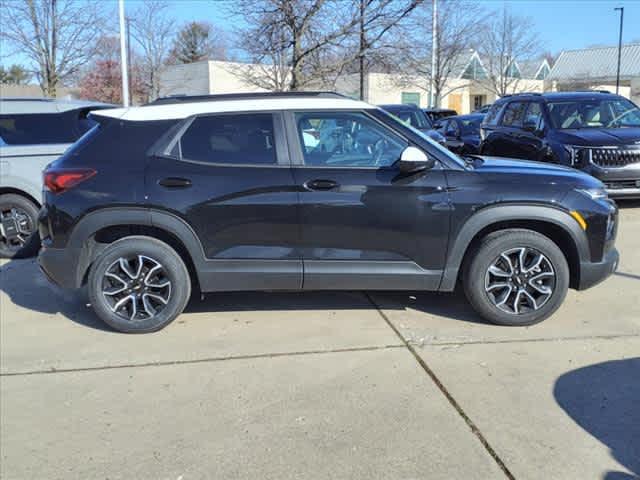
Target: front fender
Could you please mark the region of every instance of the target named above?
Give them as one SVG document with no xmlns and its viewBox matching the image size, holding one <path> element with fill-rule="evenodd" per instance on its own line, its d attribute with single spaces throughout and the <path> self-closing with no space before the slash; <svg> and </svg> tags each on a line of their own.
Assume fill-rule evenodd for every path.
<svg viewBox="0 0 640 480">
<path fill-rule="evenodd" d="M 560 228 L 569 235 L 575 245 L 581 263 L 590 259 L 588 240 L 585 233 L 574 219 L 566 211 L 549 206 L 537 205 L 496 205 L 484 208 L 468 218 L 453 241 L 448 253 L 443 277 L 439 289 L 441 291 L 452 291 L 455 287 L 464 256 L 476 235 L 486 228 L 498 223 L 512 221 L 533 221 L 550 223 Z"/>
</svg>

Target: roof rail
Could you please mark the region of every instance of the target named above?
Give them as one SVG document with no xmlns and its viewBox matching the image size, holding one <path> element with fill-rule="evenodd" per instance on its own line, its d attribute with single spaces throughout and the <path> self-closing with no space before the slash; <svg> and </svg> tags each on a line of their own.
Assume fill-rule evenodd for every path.
<svg viewBox="0 0 640 480">
<path fill-rule="evenodd" d="M 329 98 L 350 98 L 336 92 L 324 91 L 289 91 L 287 92 L 265 92 L 243 93 L 222 94 L 200 95 L 191 95 L 181 94 L 164 97 L 161 97 L 142 106 L 173 104 L 197 102 L 223 101 L 230 100 L 256 99 L 273 98 L 302 97 Z"/>
</svg>

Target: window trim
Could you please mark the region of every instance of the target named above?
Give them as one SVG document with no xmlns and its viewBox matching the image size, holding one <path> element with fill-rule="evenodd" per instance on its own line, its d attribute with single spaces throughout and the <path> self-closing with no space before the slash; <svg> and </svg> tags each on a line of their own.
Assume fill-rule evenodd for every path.
<svg viewBox="0 0 640 480">
<path fill-rule="evenodd" d="M 338 114 L 359 114 L 374 122 L 393 137 L 398 138 L 409 146 L 414 145 L 411 141 L 375 117 L 368 114 L 366 110 L 339 109 L 322 111 L 315 109 L 297 109 L 285 111 L 285 120 L 287 137 L 290 148 L 292 167 L 308 169 L 341 170 L 360 170 L 375 171 L 386 168 L 391 168 L 395 163 L 391 165 L 374 167 L 368 166 L 336 166 L 306 165 L 304 162 L 304 155 L 296 120 L 294 116 L 298 113 L 326 113 L 327 115 Z M 425 152 L 429 156 L 431 153 Z"/>
<path fill-rule="evenodd" d="M 203 165 L 215 167 L 272 168 L 290 168 L 291 164 L 289 152 L 287 148 L 287 142 L 284 133 L 283 112 L 275 110 L 261 110 L 257 111 L 225 112 L 205 113 L 194 115 L 183 120 L 177 130 L 165 145 L 160 150 L 156 155 L 177 161 L 199 165 Z M 254 115 L 257 114 L 268 114 L 272 116 L 275 153 L 275 163 L 269 164 L 211 162 L 186 158 L 182 154 L 180 142 L 182 137 L 194 121 L 199 118 L 229 116 Z M 179 156 L 177 157 L 170 153 L 178 143 Z"/>
</svg>

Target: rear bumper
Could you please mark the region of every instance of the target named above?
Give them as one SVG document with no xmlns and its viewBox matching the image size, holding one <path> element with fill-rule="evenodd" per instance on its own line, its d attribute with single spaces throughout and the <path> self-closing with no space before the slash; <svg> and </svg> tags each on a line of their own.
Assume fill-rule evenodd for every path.
<svg viewBox="0 0 640 480">
<path fill-rule="evenodd" d="M 585 290 L 603 281 L 616 271 L 619 263 L 619 253 L 614 247 L 604 255 L 602 262 L 582 262 L 580 267 L 580 280 L 578 290 Z"/>
<path fill-rule="evenodd" d="M 64 288 L 79 288 L 82 283 L 82 279 L 77 276 L 78 268 L 77 270 L 78 261 L 81 252 L 77 249 L 66 248 L 64 249 L 59 249 L 43 247 L 40 251 L 38 258 L 39 266 L 47 278 L 53 283 Z"/>
</svg>

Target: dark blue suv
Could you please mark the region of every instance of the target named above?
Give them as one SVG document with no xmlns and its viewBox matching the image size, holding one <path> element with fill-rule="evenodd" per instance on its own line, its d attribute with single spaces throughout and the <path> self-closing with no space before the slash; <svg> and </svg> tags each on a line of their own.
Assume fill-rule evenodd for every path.
<svg viewBox="0 0 640 480">
<path fill-rule="evenodd" d="M 481 125 L 481 154 L 557 163 L 585 171 L 603 182 L 612 198 L 640 198 L 640 110 L 634 103 L 623 97 L 606 92 L 587 91 L 583 92 L 558 92 L 539 94 L 520 94 L 504 97 L 494 103 Z"/>
</svg>

